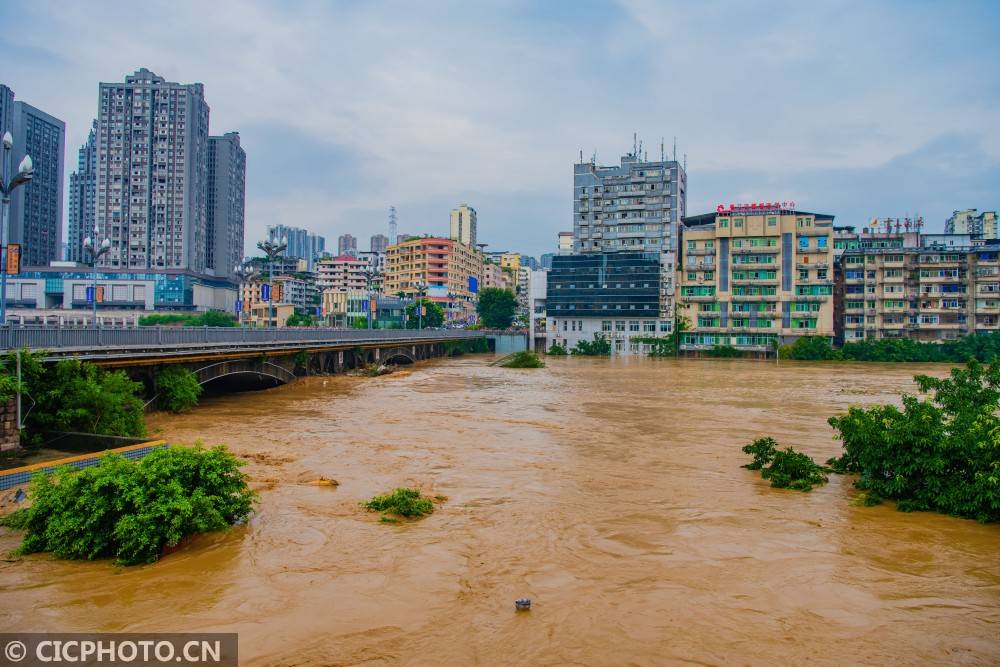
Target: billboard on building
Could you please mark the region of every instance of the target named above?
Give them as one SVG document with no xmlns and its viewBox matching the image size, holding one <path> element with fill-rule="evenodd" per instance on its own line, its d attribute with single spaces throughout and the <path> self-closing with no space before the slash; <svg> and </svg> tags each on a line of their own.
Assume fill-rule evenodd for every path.
<svg viewBox="0 0 1000 667">
<path fill-rule="evenodd" d="M 475 276 L 469 276 L 468 281 L 468 291 L 474 294 L 478 293 L 478 278 Z"/>
</svg>

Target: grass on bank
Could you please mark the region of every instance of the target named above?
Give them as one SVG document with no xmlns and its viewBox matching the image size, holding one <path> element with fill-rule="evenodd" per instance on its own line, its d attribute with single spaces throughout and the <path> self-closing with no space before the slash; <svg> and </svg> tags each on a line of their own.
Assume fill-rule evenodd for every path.
<svg viewBox="0 0 1000 667">
<path fill-rule="evenodd" d="M 529 351 L 516 352 L 500 364 L 501 367 L 508 368 L 541 368 L 545 367 L 545 363 L 541 360 L 537 354 Z"/>
<path fill-rule="evenodd" d="M 375 496 L 361 505 L 366 509 L 375 512 L 382 512 L 382 521 L 390 523 L 397 521 L 399 517 L 410 519 L 420 518 L 434 512 L 434 501 L 442 502 L 446 497 L 436 495 L 433 499 L 421 494 L 420 489 L 397 488 L 388 494 Z"/>
</svg>

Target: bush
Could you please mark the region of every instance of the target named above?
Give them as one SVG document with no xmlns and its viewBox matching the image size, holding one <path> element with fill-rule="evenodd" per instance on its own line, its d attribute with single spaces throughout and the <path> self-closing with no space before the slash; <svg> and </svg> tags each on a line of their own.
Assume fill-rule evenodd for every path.
<svg viewBox="0 0 1000 667">
<path fill-rule="evenodd" d="M 506 368 L 542 368 L 546 365 L 535 353 L 528 351 L 516 352 L 504 361 L 499 364 Z"/>
<path fill-rule="evenodd" d="M 802 336 L 790 345 L 786 345 L 779 348 L 779 357 L 785 359 L 808 360 L 834 360 L 843 358 L 841 352 L 833 348 L 830 338 L 821 336 Z"/>
<path fill-rule="evenodd" d="M 742 351 L 730 345 L 716 345 L 711 348 L 704 351 L 705 357 L 722 358 L 735 358 L 744 356 Z"/>
<path fill-rule="evenodd" d="M 560 355 L 564 356 L 569 354 L 569 351 L 563 346 L 557 343 L 553 343 L 547 351 L 546 354 L 551 355 Z"/>
<path fill-rule="evenodd" d="M 178 325 L 188 327 L 204 326 L 223 327 L 237 327 L 237 321 L 229 314 L 219 311 L 207 311 L 197 315 L 190 313 L 156 313 L 140 317 L 138 323 L 141 326 Z"/>
<path fill-rule="evenodd" d="M 601 333 L 595 333 L 593 341 L 580 340 L 571 351 L 572 355 L 593 356 L 609 356 L 611 353 L 611 344 L 609 339 Z"/>
<path fill-rule="evenodd" d="M 810 457 L 791 448 L 779 451 L 777 442 L 771 438 L 760 438 L 742 448 L 743 452 L 749 454 L 753 457 L 752 463 L 745 465 L 747 469 L 760 470 L 762 478 L 770 480 L 772 488 L 788 488 L 801 491 L 810 491 L 813 487 L 826 483 L 828 479 L 825 474 L 826 469 L 813 461 Z"/>
<path fill-rule="evenodd" d="M 396 488 L 391 494 L 376 496 L 361 505 L 367 510 L 382 512 L 387 515 L 393 515 L 406 518 L 413 518 L 425 516 L 434 511 L 433 501 L 421 495 L 420 491 L 416 489 Z"/>
<path fill-rule="evenodd" d="M 115 558 L 117 563 L 128 565 L 152 562 L 158 559 L 164 548 L 175 546 L 186 535 L 221 530 L 248 518 L 256 498 L 238 467 L 243 464 L 222 447 L 206 449 L 197 444 L 194 448 L 176 447 L 157 449 L 135 464 L 116 454 L 106 455 L 99 465 L 79 471 L 66 467 L 60 468 L 54 476 L 36 475 L 29 486 L 30 507 L 16 511 L 5 519 L 6 526 L 27 531 L 17 553 L 51 552 L 59 558 L 80 559 Z"/>
<path fill-rule="evenodd" d="M 919 375 L 914 378 L 921 393 L 932 393 L 930 400 L 904 394 L 902 411 L 893 404 L 867 408 L 851 407 L 847 414 L 831 417 L 828 422 L 837 430 L 845 451 L 842 457 L 829 462 L 835 471 L 861 473 L 855 485 L 868 492 L 870 497 L 893 499 L 901 511 L 931 510 L 984 522 L 1000 520 L 1000 419 L 996 415 L 1000 402 L 1000 362 L 986 367 L 973 359 L 963 368 L 952 369 L 950 377 L 942 379 Z"/>
<path fill-rule="evenodd" d="M 443 307 L 438 303 L 426 298 L 422 298 L 419 303 L 424 307 L 424 314 L 419 317 L 416 308 L 416 303 L 412 302 L 406 305 L 404 310 L 406 318 L 406 329 L 416 329 L 419 325 L 424 328 L 437 328 L 443 325 L 445 315 Z"/>
<path fill-rule="evenodd" d="M 199 398 L 203 391 L 203 387 L 199 384 L 196 374 L 188 369 L 180 366 L 168 366 L 160 370 L 157 376 L 158 402 L 160 407 L 175 413 L 181 413 L 189 410 L 198 404 Z"/>
</svg>

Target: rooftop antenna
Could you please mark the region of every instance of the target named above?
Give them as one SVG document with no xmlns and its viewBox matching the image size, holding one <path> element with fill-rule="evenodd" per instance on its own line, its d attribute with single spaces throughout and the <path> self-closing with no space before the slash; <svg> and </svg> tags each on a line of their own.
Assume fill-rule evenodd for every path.
<svg viewBox="0 0 1000 667">
<path fill-rule="evenodd" d="M 633 134 L 633 150 L 632 155 L 637 158 L 638 154 L 637 138 L 637 134 L 635 131 Z"/>
<path fill-rule="evenodd" d="M 661 135 L 661 157 L 660 161 L 663 162 L 665 161 L 665 152 L 664 139 Z"/>
<path fill-rule="evenodd" d="M 683 170 L 686 174 L 686 168 L 687 170 L 686 163 L 686 152 L 683 156 Z"/>
<path fill-rule="evenodd" d="M 582 149 L 580 149 L 579 154 L 579 160 L 582 165 L 583 162 L 583 156 Z"/>
<path fill-rule="evenodd" d="M 673 161 L 676 162 L 677 154 L 677 143 L 676 136 L 674 136 L 673 141 Z"/>
</svg>

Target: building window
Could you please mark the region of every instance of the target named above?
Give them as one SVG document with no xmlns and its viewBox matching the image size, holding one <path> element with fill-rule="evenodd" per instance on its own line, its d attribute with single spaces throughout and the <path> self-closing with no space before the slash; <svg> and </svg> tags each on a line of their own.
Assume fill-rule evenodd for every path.
<svg viewBox="0 0 1000 667">
<path fill-rule="evenodd" d="M 603 322 L 602 320 L 602 331 L 605 332 L 610 332 L 612 329 L 612 322 L 608 320 L 604 320 Z"/>
<path fill-rule="evenodd" d="M 773 216 L 771 216 L 767 218 L 767 226 L 772 227 L 777 225 L 777 218 Z"/>
<path fill-rule="evenodd" d="M 615 323 L 615 330 L 618 332 L 624 332 L 625 330 L 625 321 L 621 320 L 616 320 Z"/>
<path fill-rule="evenodd" d="M 640 332 L 640 322 L 632 319 L 629 323 L 629 332 Z"/>
</svg>

